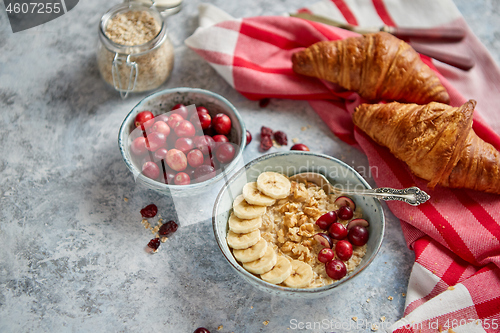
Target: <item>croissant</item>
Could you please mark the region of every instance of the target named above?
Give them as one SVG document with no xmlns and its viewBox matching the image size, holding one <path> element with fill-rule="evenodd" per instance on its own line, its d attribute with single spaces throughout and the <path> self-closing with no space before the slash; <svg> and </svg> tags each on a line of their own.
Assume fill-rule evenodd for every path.
<svg viewBox="0 0 500 333">
<path fill-rule="evenodd" d="M 356 91 L 364 98 L 370 100 L 378 100 L 382 99 L 421 104 L 426 104 L 433 101 L 449 104 L 449 96 L 436 74 L 421 60 L 418 54 L 410 45 L 388 33 L 381 32 L 358 37 L 353 37 L 342 40 L 319 42 L 307 48 L 292 55 L 293 70 L 297 73 L 322 79 L 335 83 L 348 90 Z"/>
<path fill-rule="evenodd" d="M 484 141 L 477 136 L 472 128 L 472 116 L 477 101 L 471 100 L 458 107 L 453 107 L 440 103 L 432 102 L 426 105 L 408 104 L 403 104 L 396 102 L 385 104 L 362 104 L 357 107 L 353 115 L 353 123 L 379 144 L 388 147 L 395 156 L 406 163 L 414 174 L 428 181 L 428 187 L 432 189 L 437 185 L 454 188 L 467 188 L 492 193 L 500 194 L 500 153 L 490 144 Z"/>
</svg>

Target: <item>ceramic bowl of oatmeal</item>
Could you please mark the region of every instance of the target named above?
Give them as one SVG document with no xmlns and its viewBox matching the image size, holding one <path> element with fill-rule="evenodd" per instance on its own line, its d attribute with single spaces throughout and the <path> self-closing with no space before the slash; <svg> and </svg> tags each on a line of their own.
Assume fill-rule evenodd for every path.
<svg viewBox="0 0 500 333">
<path fill-rule="evenodd" d="M 385 220 L 380 202 L 374 198 L 352 195 L 346 199 L 341 193 L 327 193 L 316 184 L 293 180 L 293 175 L 305 172 L 316 172 L 322 174 L 336 187 L 367 189 L 371 188 L 359 173 L 342 161 L 326 155 L 302 151 L 290 151 L 264 155 L 252 161 L 238 171 L 228 180 L 219 193 L 214 205 L 212 222 L 216 241 L 224 257 L 243 279 L 266 293 L 297 298 L 312 298 L 323 297 L 334 292 L 360 274 L 375 258 L 382 244 L 385 227 Z M 327 228 L 322 223 L 326 218 L 330 219 Z M 337 229 L 347 234 L 337 233 Z"/>
</svg>

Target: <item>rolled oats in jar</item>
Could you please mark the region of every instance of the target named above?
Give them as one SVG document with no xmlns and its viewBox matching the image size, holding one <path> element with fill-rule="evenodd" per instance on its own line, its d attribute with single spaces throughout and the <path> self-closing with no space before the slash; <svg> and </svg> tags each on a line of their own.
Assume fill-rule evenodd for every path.
<svg viewBox="0 0 500 333">
<path fill-rule="evenodd" d="M 97 56 L 98 68 L 104 80 L 118 91 L 124 98 L 131 92 L 142 92 L 155 89 L 165 82 L 173 69 L 174 57 L 173 45 L 168 37 L 166 23 L 158 10 L 153 6 L 149 6 L 136 2 L 128 2 L 114 7 L 102 17 L 99 27 L 99 42 Z"/>
</svg>

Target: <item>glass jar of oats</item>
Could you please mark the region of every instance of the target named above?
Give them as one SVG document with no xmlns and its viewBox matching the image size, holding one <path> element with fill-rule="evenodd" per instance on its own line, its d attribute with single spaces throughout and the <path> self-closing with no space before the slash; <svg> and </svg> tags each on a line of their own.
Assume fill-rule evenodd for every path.
<svg viewBox="0 0 500 333">
<path fill-rule="evenodd" d="M 166 22 L 154 5 L 150 6 L 134 1 L 130 1 L 111 8 L 101 19 L 99 26 L 99 40 L 97 54 L 97 61 L 99 70 L 104 80 L 115 88 L 124 99 L 130 92 L 143 92 L 158 88 L 169 76 L 173 68 L 174 58 L 174 51 L 173 46 L 168 36 Z"/>
</svg>

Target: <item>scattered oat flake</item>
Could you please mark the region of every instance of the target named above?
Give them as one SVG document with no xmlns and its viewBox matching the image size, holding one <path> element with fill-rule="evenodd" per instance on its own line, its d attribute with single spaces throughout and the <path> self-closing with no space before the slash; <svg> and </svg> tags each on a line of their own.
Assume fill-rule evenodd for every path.
<svg viewBox="0 0 500 333">
<path fill-rule="evenodd" d="M 161 236 L 160 240 L 162 243 L 166 242 L 168 238 L 169 237 L 164 237 L 166 236 L 162 237 Z"/>
<path fill-rule="evenodd" d="M 457 333 L 451 329 L 448 329 L 448 333 Z"/>
<path fill-rule="evenodd" d="M 219 327 L 216 329 L 221 330 L 223 329 L 223 325 L 219 325 L 221 326 L 217 326 Z"/>
<path fill-rule="evenodd" d="M 358 318 L 355 316 L 351 318 L 353 319 L 352 320 L 356 322 L 357 322 Z"/>
<path fill-rule="evenodd" d="M 454 286 L 450 286 L 446 289 L 450 290 L 454 290 L 456 288 Z"/>
<path fill-rule="evenodd" d="M 371 330 L 373 331 L 377 331 L 378 329 L 378 325 L 374 324 L 371 325 Z"/>
<path fill-rule="evenodd" d="M 128 202 L 128 198 L 124 197 L 124 201 L 127 202 Z"/>
<path fill-rule="evenodd" d="M 292 142 L 295 143 L 299 142 L 299 139 L 298 138 L 294 138 L 293 137 Z"/>
<path fill-rule="evenodd" d="M 269 323 L 268 319 L 267 321 L 264 321 L 263 323 L 266 327 Z"/>
<path fill-rule="evenodd" d="M 385 322 L 386 318 L 387 317 L 383 316 L 380 318 L 381 322 Z"/>
<path fill-rule="evenodd" d="M 252 309 L 253 309 L 253 306 L 249 307 Z"/>
<path fill-rule="evenodd" d="M 388 298 L 388 300 L 392 301 L 393 299 L 393 297 L 391 296 L 386 297 Z"/>
<path fill-rule="evenodd" d="M 307 130 L 307 127 L 303 126 L 304 127 L 301 127 L 302 132 L 303 131 Z"/>
<path fill-rule="evenodd" d="M 406 293 L 402 293 L 402 297 L 406 297 Z"/>
<path fill-rule="evenodd" d="M 367 299 L 366 302 L 369 303 L 370 301 L 370 299 Z"/>
</svg>

